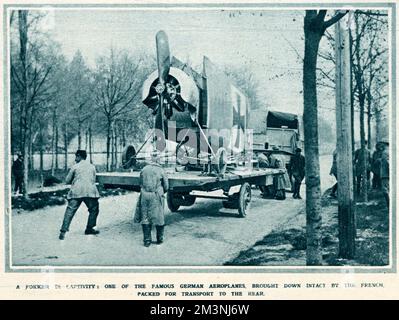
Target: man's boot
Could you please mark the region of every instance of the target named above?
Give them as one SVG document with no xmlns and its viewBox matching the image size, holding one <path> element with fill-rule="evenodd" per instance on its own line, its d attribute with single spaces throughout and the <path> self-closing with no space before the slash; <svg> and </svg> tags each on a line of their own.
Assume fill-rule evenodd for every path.
<svg viewBox="0 0 399 320">
<path fill-rule="evenodd" d="M 164 226 L 156 226 L 157 236 L 157 244 L 161 244 L 163 243 L 164 233 Z"/>
<path fill-rule="evenodd" d="M 151 233 L 152 225 L 148 224 L 144 224 L 142 225 L 144 241 L 144 246 L 147 247 L 151 245 L 152 240 Z"/>
</svg>

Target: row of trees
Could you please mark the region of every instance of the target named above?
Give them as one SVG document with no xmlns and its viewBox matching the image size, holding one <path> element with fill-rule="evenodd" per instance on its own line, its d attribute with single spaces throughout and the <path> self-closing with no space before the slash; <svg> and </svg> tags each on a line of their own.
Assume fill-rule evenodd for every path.
<svg viewBox="0 0 399 320">
<path fill-rule="evenodd" d="M 317 89 L 323 86 L 335 88 L 335 60 L 335 39 L 327 29 L 333 25 L 349 12 L 337 12 L 328 17 L 327 10 L 307 10 L 304 17 L 305 51 L 303 62 L 304 110 L 306 172 L 307 250 L 307 265 L 322 265 L 321 248 L 321 202 L 318 127 L 318 112 Z M 371 123 L 372 116 L 376 117 L 377 121 L 376 126 L 377 130 L 382 124 L 379 116 L 382 111 L 387 108 L 388 73 L 387 14 L 379 11 L 356 11 L 351 13 L 351 18 L 349 32 L 349 53 L 350 77 L 349 84 L 351 116 L 352 146 L 354 145 L 354 118 L 355 110 L 359 110 L 360 137 L 361 152 L 366 153 L 366 139 L 372 140 Z M 361 201 L 367 201 L 367 168 L 366 161 L 367 157 L 363 156 L 362 170 Z M 347 252 L 341 251 L 340 256 L 347 258 L 353 258 L 353 251 Z M 320 43 L 325 37 L 327 41 L 326 50 L 319 50 Z M 366 137 L 365 129 L 365 114 L 367 114 L 367 123 L 368 133 Z M 318 65 L 318 60 L 322 63 Z"/>
<path fill-rule="evenodd" d="M 29 172 L 33 167 L 33 155 L 39 152 L 40 158 L 39 170 L 43 176 L 43 165 L 44 153 L 50 153 L 52 158 L 51 165 L 53 175 L 56 168 L 59 168 L 59 154 L 63 152 L 63 167 L 67 171 L 68 159 L 68 146 L 73 138 L 77 139 L 77 148 L 86 147 L 91 160 L 93 149 L 93 136 L 105 136 L 106 158 L 106 171 L 116 169 L 119 155 L 128 140 L 140 141 L 143 137 L 142 133 L 152 126 L 153 122 L 148 109 L 143 107 L 141 100 L 141 88 L 143 82 L 150 72 L 156 69 L 156 58 L 138 52 L 132 53 L 123 50 L 109 49 L 108 53 L 97 57 L 94 67 L 90 67 L 84 59 L 81 52 L 77 51 L 70 62 L 63 56 L 60 45 L 48 34 L 44 32 L 41 23 L 46 15 L 37 11 L 20 10 L 12 12 L 10 21 L 11 37 L 11 96 L 12 152 L 21 152 L 24 157 L 24 186 L 27 186 Z M 251 99 L 252 108 L 258 108 L 262 103 L 258 97 L 258 83 L 251 72 L 246 69 L 226 66 L 226 71 L 240 86 Z"/>
<path fill-rule="evenodd" d="M 29 171 L 32 167 L 34 153 L 40 153 L 40 171 L 43 172 L 43 153 L 49 151 L 52 155 L 52 170 L 58 167 L 58 154 L 64 152 L 64 166 L 67 170 L 68 146 L 72 138 L 77 137 L 78 148 L 82 148 L 84 138 L 91 157 L 92 150 L 92 136 L 100 134 L 106 137 L 107 170 L 116 167 L 118 148 L 126 144 L 127 136 L 139 139 L 139 133 L 151 126 L 146 108 L 141 107 L 140 102 L 142 81 L 155 67 L 155 58 L 144 60 L 142 54 L 133 54 L 111 48 L 108 54 L 97 57 L 95 67 L 90 69 L 79 50 L 69 63 L 61 53 L 60 46 L 47 34 L 41 31 L 40 22 L 44 17 L 42 13 L 21 10 L 12 12 L 10 21 L 11 31 L 11 46 L 10 50 L 11 64 L 11 100 L 12 152 L 21 152 L 24 157 L 25 189 L 27 185 Z"/>
</svg>

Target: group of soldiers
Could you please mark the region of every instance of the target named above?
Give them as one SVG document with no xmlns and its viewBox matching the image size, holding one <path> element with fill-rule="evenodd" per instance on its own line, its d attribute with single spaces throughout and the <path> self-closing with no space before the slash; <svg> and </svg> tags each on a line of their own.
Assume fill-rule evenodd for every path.
<svg viewBox="0 0 399 320">
<path fill-rule="evenodd" d="M 295 153 L 291 158 L 287 166 L 286 165 L 285 157 L 278 152 L 278 148 L 274 148 L 274 151 L 268 157 L 262 153 L 257 154 L 258 164 L 260 168 L 285 168 L 288 170 L 280 175 L 274 176 L 273 186 L 268 187 L 266 186 L 261 188 L 262 196 L 266 198 L 272 197 L 278 200 L 286 200 L 286 189 L 292 189 L 294 199 L 302 199 L 300 192 L 301 185 L 305 175 L 305 159 L 301 152 L 302 152 L 301 148 L 296 148 Z"/>
<path fill-rule="evenodd" d="M 372 155 L 371 152 L 367 147 L 368 144 L 366 140 L 364 151 L 360 148 L 355 151 L 353 162 L 354 167 L 355 187 L 356 194 L 360 195 L 362 179 L 364 178 L 364 170 L 365 168 L 367 181 L 366 184 L 369 190 L 371 174 L 372 172 L 372 178 L 371 187 L 376 190 L 382 190 L 388 208 L 389 206 L 389 146 L 388 142 L 378 142 Z M 333 156 L 333 163 L 330 171 L 330 175 L 334 175 L 337 180 L 337 153 L 335 149 Z M 331 197 L 337 197 L 337 183 L 331 188 Z M 364 162 L 366 167 L 363 167 Z"/>
</svg>

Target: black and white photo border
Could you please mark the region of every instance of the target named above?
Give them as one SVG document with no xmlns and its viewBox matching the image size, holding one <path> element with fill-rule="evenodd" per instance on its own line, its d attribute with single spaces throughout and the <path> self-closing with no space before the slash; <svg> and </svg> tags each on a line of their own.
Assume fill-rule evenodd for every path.
<svg viewBox="0 0 399 320">
<path fill-rule="evenodd" d="M 397 86 L 397 72 L 396 68 L 397 58 L 396 40 L 397 36 L 397 5 L 395 1 L 387 2 L 335 2 L 289 3 L 260 1 L 247 3 L 234 1 L 222 3 L 200 2 L 194 2 L 184 3 L 180 2 L 148 3 L 133 2 L 123 3 L 100 2 L 96 3 L 41 2 L 35 1 L 20 3 L 16 2 L 2 3 L 2 61 L 3 77 L 1 94 L 3 103 L 0 113 L 3 124 L 1 128 L 3 148 L 0 156 L 3 169 L 0 174 L 4 192 L 2 192 L 3 210 L 3 245 L 4 269 L 6 273 L 31 272 L 41 272 L 50 268 L 53 272 L 68 273 L 156 273 L 397 273 L 397 191 L 397 129 L 397 116 L 396 112 L 397 102 L 396 90 Z M 390 252 L 389 265 L 376 267 L 364 266 L 342 266 L 332 267 L 322 266 L 316 267 L 306 266 L 300 267 L 278 266 L 173 266 L 100 266 L 23 266 L 12 266 L 12 256 L 11 227 L 12 223 L 11 204 L 11 177 L 10 98 L 10 61 L 9 52 L 10 48 L 8 18 L 9 10 L 25 8 L 33 9 L 50 8 L 57 10 L 62 10 L 66 8 L 101 9 L 114 8 L 132 10 L 147 8 L 165 8 L 172 10 L 176 8 L 184 8 L 188 9 L 200 7 L 209 9 L 234 8 L 242 8 L 280 10 L 306 9 L 319 8 L 335 10 L 344 9 L 354 9 L 358 8 L 387 10 L 389 14 L 390 64 L 389 72 L 390 86 L 389 121 L 390 153 L 392 161 L 390 176 L 390 190 L 391 200 L 389 213 L 390 217 Z"/>
</svg>

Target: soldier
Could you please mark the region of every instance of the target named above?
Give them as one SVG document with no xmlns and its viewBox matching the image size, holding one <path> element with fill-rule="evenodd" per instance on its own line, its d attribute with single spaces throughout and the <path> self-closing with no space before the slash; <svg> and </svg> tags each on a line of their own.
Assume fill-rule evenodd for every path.
<svg viewBox="0 0 399 320">
<path fill-rule="evenodd" d="M 273 177 L 274 198 L 277 200 L 284 200 L 286 199 L 286 195 L 285 190 L 291 188 L 291 185 L 287 171 L 286 171 L 282 174 L 280 174 Z M 270 163 L 271 167 L 283 169 L 287 169 L 286 168 L 284 157 L 280 154 L 276 153 L 277 154 L 271 154 L 270 157 Z M 273 147 L 274 152 L 279 150 L 277 147 Z"/>
<path fill-rule="evenodd" d="M 338 151 L 334 150 L 333 155 L 333 159 L 332 166 L 330 170 L 330 175 L 333 175 L 337 181 L 337 152 Z M 336 182 L 331 189 L 331 191 L 330 196 L 336 198 L 337 196 L 338 182 L 337 182 Z"/>
<path fill-rule="evenodd" d="M 356 187 L 357 195 L 360 195 L 360 189 L 362 177 L 362 162 L 364 157 L 366 157 L 365 163 L 366 161 L 367 181 L 367 186 L 368 186 L 370 178 L 370 172 L 371 156 L 367 141 L 365 141 L 365 152 L 362 152 L 362 149 L 360 148 L 355 151 L 354 158 L 354 162 L 356 181 Z"/>
<path fill-rule="evenodd" d="M 299 148 L 296 148 L 295 153 L 296 154 L 292 156 L 290 164 L 290 170 L 294 179 L 293 198 L 298 199 L 302 199 L 300 195 L 300 189 L 303 178 L 304 180 L 305 174 L 305 159 L 303 155 L 301 155 L 301 151 L 303 151 Z"/>
<path fill-rule="evenodd" d="M 94 229 L 99 211 L 99 204 L 98 200 L 100 196 L 95 184 L 96 178 L 96 171 L 94 165 L 87 161 L 86 162 L 87 154 L 85 150 L 76 150 L 75 159 L 76 164 L 70 170 L 66 178 L 66 184 L 72 184 L 71 188 L 67 196 L 68 201 L 68 205 L 66 209 L 59 237 L 60 240 L 64 240 L 66 231 L 69 231 L 69 227 L 75 214 L 83 201 L 88 208 L 89 214 L 87 225 L 85 232 L 86 235 L 95 235 L 99 233 L 99 231 Z"/>
<path fill-rule="evenodd" d="M 153 223 L 156 227 L 157 244 L 162 244 L 164 235 L 164 196 L 168 189 L 168 180 L 161 166 L 158 164 L 159 156 L 158 152 L 156 150 L 151 153 L 151 162 L 142 169 L 140 176 L 140 182 L 141 192 L 138 201 L 134 217 L 134 222 L 141 223 L 143 231 L 143 235 L 144 247 L 150 247 L 152 240 L 151 232 Z"/>
<path fill-rule="evenodd" d="M 380 142 L 379 141 L 376 145 L 375 150 L 373 153 L 371 161 L 371 171 L 373 172 L 372 185 L 373 189 L 380 189 L 381 187 L 380 169 L 381 163 L 381 157 L 384 150 L 384 143 Z"/>
<path fill-rule="evenodd" d="M 388 209 L 389 207 L 389 144 L 386 142 L 383 144 L 384 148 L 381 155 L 380 173 L 381 185 L 383 194 L 386 201 L 387 207 Z"/>
<path fill-rule="evenodd" d="M 23 182 L 24 170 L 23 157 L 21 153 L 17 153 L 17 158 L 13 163 L 12 168 L 12 172 L 14 176 L 15 182 L 15 186 L 14 190 L 15 194 L 22 193 L 23 191 Z"/>
</svg>

